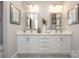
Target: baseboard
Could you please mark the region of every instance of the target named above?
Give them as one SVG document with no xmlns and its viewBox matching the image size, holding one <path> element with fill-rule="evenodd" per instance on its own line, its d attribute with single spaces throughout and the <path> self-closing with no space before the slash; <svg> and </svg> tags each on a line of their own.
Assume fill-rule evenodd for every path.
<svg viewBox="0 0 79 59">
<path fill-rule="evenodd" d="M 0 58 L 4 57 L 3 56 L 3 52 L 0 52 Z"/>
<path fill-rule="evenodd" d="M 55 53 L 16 53 L 18 52 L 14 53 L 11 57 L 12 58 L 17 58 L 18 55 L 21 56 L 19 55 L 24 56 L 38 56 L 36 57 L 41 56 L 46 56 L 44 55 L 51 56 L 69 56 L 71 54 L 67 54 Z"/>
<path fill-rule="evenodd" d="M 79 50 L 73 50 L 71 54 L 72 58 L 79 58 Z"/>
<path fill-rule="evenodd" d="M 17 53 L 18 52 L 14 53 L 11 57 L 12 58 L 16 58 Z"/>
</svg>

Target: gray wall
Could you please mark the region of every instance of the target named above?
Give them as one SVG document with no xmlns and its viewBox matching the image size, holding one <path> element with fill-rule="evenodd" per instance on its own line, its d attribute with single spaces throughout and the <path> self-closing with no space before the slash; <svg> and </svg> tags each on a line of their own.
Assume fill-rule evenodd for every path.
<svg viewBox="0 0 79 59">
<path fill-rule="evenodd" d="M 3 2 L 0 2 L 0 43 L 4 42 L 3 41 Z"/>
<path fill-rule="evenodd" d="M 19 10 L 20 8 L 21 13 L 20 20 L 22 22 L 24 19 L 24 10 L 22 6 L 23 6 L 22 3 L 23 2 L 14 2 L 10 1 L 12 2 L 8 1 L 7 2 L 3 2 L 3 40 L 4 46 L 3 44 L 4 48 L 4 56 L 7 57 L 11 57 L 16 51 L 16 33 L 18 30 L 22 30 L 23 28 L 22 29 L 23 23 L 19 23 L 21 24 L 19 25 L 11 24 L 10 21 L 10 3 L 11 3 L 17 7 Z"/>
<path fill-rule="evenodd" d="M 69 26 L 67 17 L 68 15 L 67 16 L 68 10 L 69 10 L 75 6 L 77 4 L 79 4 L 79 2 L 77 1 L 73 2 L 72 0 L 71 2 L 67 2 L 64 4 L 64 8 L 63 21 L 63 29 L 69 30 L 68 29 L 71 31 L 72 31 L 73 35 L 72 44 L 72 50 L 74 51 L 78 51 L 79 53 L 79 24 L 70 25 Z"/>
</svg>

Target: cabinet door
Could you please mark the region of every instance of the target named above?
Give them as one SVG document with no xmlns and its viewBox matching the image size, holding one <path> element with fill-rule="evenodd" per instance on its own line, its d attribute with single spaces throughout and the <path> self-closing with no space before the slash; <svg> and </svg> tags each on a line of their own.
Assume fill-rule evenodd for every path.
<svg viewBox="0 0 79 59">
<path fill-rule="evenodd" d="M 56 53 L 57 51 L 56 52 L 57 48 L 56 45 L 57 47 L 56 39 L 58 43 L 58 38 L 57 38 L 53 35 L 54 36 L 50 36 L 51 42 L 50 40 L 51 49 L 51 53 Z"/>
<path fill-rule="evenodd" d="M 58 35 L 54 35 L 56 36 L 52 36 L 52 52 L 55 53 L 60 53 L 60 36 Z"/>
<path fill-rule="evenodd" d="M 67 36 L 69 35 L 65 36 L 63 35 L 61 39 L 61 53 L 70 53 L 71 49 L 71 36 Z"/>
<path fill-rule="evenodd" d="M 29 53 L 37 53 L 38 51 L 38 36 L 36 35 L 30 35 L 29 38 L 29 42 L 28 46 L 29 50 Z"/>
<path fill-rule="evenodd" d="M 17 36 L 17 51 L 20 53 L 24 53 L 28 52 L 28 37 L 24 36 Z"/>
</svg>

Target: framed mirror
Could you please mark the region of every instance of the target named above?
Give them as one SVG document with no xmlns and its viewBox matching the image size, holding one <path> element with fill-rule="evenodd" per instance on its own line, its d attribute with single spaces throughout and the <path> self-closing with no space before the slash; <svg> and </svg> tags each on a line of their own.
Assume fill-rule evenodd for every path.
<svg viewBox="0 0 79 59">
<path fill-rule="evenodd" d="M 50 16 L 50 29 L 55 30 L 61 30 L 61 15 L 62 17 L 61 13 L 51 13 Z"/>
<path fill-rule="evenodd" d="M 15 24 L 20 25 L 20 17 L 21 13 L 19 9 L 15 7 L 11 2 L 10 4 L 10 22 L 11 24 Z"/>
<path fill-rule="evenodd" d="M 38 28 L 38 13 L 26 13 L 25 18 L 26 16 L 26 29 L 31 30 L 29 29 L 33 30 L 37 30 Z"/>
<path fill-rule="evenodd" d="M 78 24 L 79 22 L 79 4 L 78 4 L 76 5 L 75 6 L 75 7 L 70 9 L 68 12 L 68 24 Z"/>
</svg>

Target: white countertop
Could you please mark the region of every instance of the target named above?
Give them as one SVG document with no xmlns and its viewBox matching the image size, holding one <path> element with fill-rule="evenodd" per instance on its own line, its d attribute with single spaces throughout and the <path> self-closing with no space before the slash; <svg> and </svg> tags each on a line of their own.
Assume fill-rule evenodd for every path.
<svg viewBox="0 0 79 59">
<path fill-rule="evenodd" d="M 66 35 L 72 35 L 72 32 L 68 31 L 63 31 L 61 32 L 63 33 L 59 32 L 52 31 L 48 33 L 44 32 L 42 33 L 38 33 L 34 31 L 32 33 L 28 31 L 25 32 L 25 33 L 21 31 L 19 31 L 15 34 L 20 35 L 63 35 L 61 34 Z"/>
</svg>

